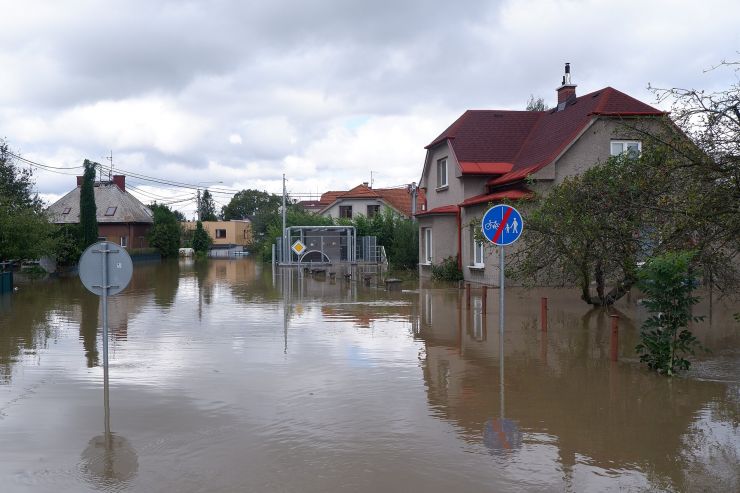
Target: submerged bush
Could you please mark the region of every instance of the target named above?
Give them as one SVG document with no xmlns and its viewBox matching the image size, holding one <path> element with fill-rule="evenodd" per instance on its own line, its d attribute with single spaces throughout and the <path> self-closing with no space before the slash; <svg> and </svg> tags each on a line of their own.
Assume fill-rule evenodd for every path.
<svg viewBox="0 0 740 493">
<path fill-rule="evenodd" d="M 640 361 L 646 363 L 650 369 L 669 375 L 673 375 L 689 369 L 691 363 L 683 357 L 688 354 L 695 355 L 695 349 L 702 347 L 695 336 L 686 328 L 691 321 L 700 321 L 704 317 L 694 317 L 691 312 L 691 307 L 700 301 L 698 297 L 693 296 L 692 291 L 699 285 L 696 279 L 690 272 L 690 264 L 694 254 L 690 252 L 672 252 L 650 259 L 638 273 L 639 281 L 638 286 L 649 297 L 642 302 L 652 314 L 642 325 L 640 335 L 641 343 L 636 346 L 636 351 L 640 356 Z"/>
<path fill-rule="evenodd" d="M 432 264 L 431 267 L 432 274 L 431 279 L 437 281 L 458 281 L 463 279 L 463 274 L 458 265 L 458 261 L 456 257 L 450 256 L 443 260 L 439 265 Z"/>
</svg>

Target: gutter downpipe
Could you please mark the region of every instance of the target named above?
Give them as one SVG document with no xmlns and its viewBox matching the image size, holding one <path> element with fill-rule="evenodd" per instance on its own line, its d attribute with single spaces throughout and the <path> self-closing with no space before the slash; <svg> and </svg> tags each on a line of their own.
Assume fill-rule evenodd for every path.
<svg viewBox="0 0 740 493">
<path fill-rule="evenodd" d="M 457 256 L 458 264 L 458 268 L 462 271 L 461 245 L 461 235 L 462 237 L 461 228 L 461 208 L 459 205 L 457 208 L 457 212 L 456 216 L 457 220 L 457 231 L 458 235 L 457 242 L 458 252 Z"/>
</svg>

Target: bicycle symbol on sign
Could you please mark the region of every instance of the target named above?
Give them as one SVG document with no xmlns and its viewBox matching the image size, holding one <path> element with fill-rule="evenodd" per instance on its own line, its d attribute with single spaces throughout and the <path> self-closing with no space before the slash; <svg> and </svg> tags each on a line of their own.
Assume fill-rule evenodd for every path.
<svg viewBox="0 0 740 493">
<path fill-rule="evenodd" d="M 484 226 L 486 230 L 497 230 L 499 226 L 499 225 L 498 221 L 490 220 Z"/>
</svg>

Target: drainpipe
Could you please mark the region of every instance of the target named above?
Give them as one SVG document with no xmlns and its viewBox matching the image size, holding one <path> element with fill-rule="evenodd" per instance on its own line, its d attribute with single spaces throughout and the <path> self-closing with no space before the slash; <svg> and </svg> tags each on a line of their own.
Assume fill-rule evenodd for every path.
<svg viewBox="0 0 740 493">
<path fill-rule="evenodd" d="M 458 263 L 458 267 L 462 272 L 462 267 L 461 246 L 462 242 L 461 239 L 462 235 L 461 230 L 461 209 L 458 205 L 457 212 L 457 221 L 458 245 L 458 252 L 457 257 Z"/>
</svg>

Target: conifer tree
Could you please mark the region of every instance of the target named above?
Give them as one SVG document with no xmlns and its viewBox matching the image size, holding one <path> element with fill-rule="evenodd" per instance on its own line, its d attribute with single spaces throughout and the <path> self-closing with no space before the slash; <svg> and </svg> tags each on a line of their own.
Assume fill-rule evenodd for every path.
<svg viewBox="0 0 740 493">
<path fill-rule="evenodd" d="M 83 181 L 80 194 L 80 223 L 83 249 L 96 242 L 98 237 L 97 211 L 94 194 L 95 168 L 98 164 L 86 159 L 84 162 L 84 168 Z"/>
</svg>

